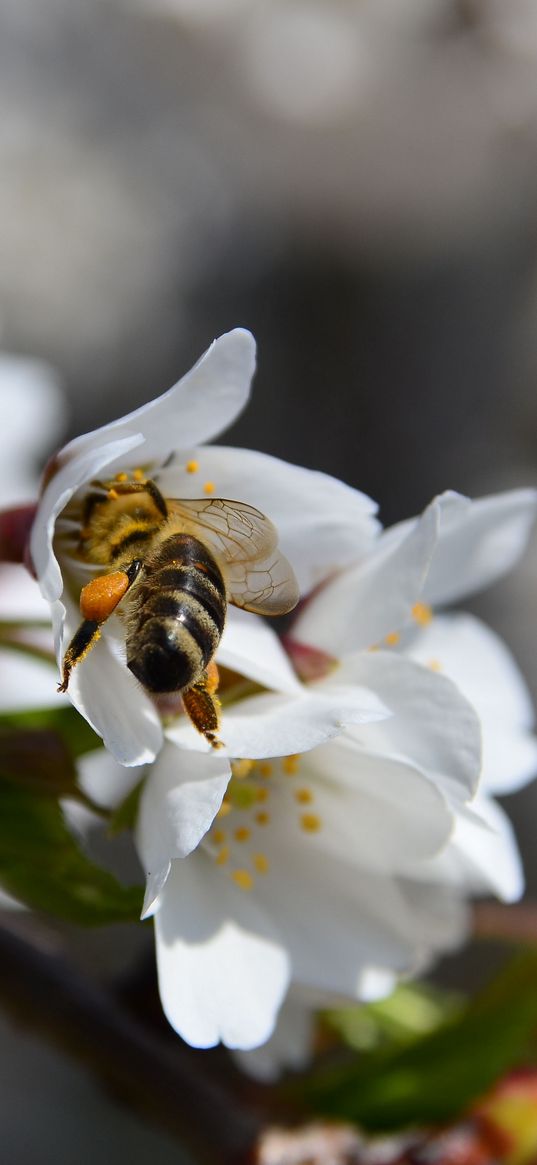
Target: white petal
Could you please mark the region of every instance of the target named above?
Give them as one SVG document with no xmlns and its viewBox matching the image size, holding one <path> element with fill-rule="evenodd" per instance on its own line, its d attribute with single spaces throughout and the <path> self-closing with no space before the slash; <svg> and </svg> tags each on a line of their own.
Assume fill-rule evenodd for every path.
<svg viewBox="0 0 537 1165">
<path fill-rule="evenodd" d="M 524 551 L 535 516 L 537 505 L 537 491 L 530 489 L 520 489 L 486 497 L 473 501 L 450 490 L 437 499 L 441 513 L 439 539 L 424 590 L 424 599 L 435 606 L 450 602 L 484 588 L 509 571 Z M 401 524 L 386 533 L 385 538 L 391 541 L 407 535 L 413 521 Z"/>
<path fill-rule="evenodd" d="M 269 1040 L 259 1048 L 246 1052 L 235 1052 L 234 1058 L 245 1072 L 255 1079 L 268 1083 L 276 1080 L 284 1069 L 297 1070 L 307 1066 L 312 1051 L 315 1022 L 315 1013 L 310 1003 L 303 999 L 300 992 L 291 989 L 280 1010 L 275 1030 Z"/>
<path fill-rule="evenodd" d="M 364 564 L 349 568 L 334 578 L 308 601 L 294 623 L 292 630 L 293 638 L 334 655 L 345 655 L 352 651 L 374 645 L 387 634 L 398 630 L 410 620 L 413 606 L 420 597 L 423 582 L 436 544 L 438 520 L 438 508 L 433 502 L 404 537 L 386 545 L 381 538 L 377 549 Z"/>
<path fill-rule="evenodd" d="M 481 769 L 481 725 L 473 707 L 450 679 L 393 652 L 361 652 L 345 658 L 341 667 L 342 678 L 373 690 L 392 712 L 392 716 L 381 723 L 364 727 L 354 733 L 365 749 L 405 757 L 433 776 L 441 779 L 445 777 L 457 784 L 460 795 L 467 798 L 475 792 Z M 332 682 L 329 678 L 324 682 L 327 690 Z"/>
<path fill-rule="evenodd" d="M 77 762 L 78 783 L 84 792 L 97 804 L 112 810 L 118 807 L 137 785 L 146 771 L 144 765 L 138 768 L 121 766 L 106 749 L 97 749 L 80 757 Z"/>
<path fill-rule="evenodd" d="M 162 747 L 163 736 L 160 719 L 152 702 L 125 666 L 112 652 L 109 640 L 103 635 L 86 657 L 72 672 L 69 687 L 69 696 L 74 706 L 102 738 L 105 745 L 119 763 L 130 767 L 150 763 Z M 59 601 L 52 607 L 53 621 L 57 624 L 62 622 L 63 604 Z M 72 633 L 69 621 L 65 626 L 65 633 L 59 654 L 66 648 Z"/>
<path fill-rule="evenodd" d="M 483 739 L 483 781 L 487 791 L 502 793 L 515 792 L 537 773 L 537 739 L 527 730 L 532 726 L 534 717 L 530 695 L 515 661 L 504 643 L 487 627 L 472 615 L 436 616 L 429 626 L 416 631 L 410 638 L 406 650 L 414 659 L 440 667 L 442 672 L 451 678 L 475 708 L 481 720 Z"/>
<path fill-rule="evenodd" d="M 349 997 L 360 997 L 365 974 L 373 967 L 401 972 L 413 970 L 422 959 L 425 940 L 420 918 L 409 911 L 395 880 L 363 871 L 358 875 L 355 867 L 346 862 L 343 853 L 340 860 L 320 863 L 317 849 L 297 842 L 293 851 L 282 847 L 272 854 L 270 873 L 256 888 L 256 894 L 267 911 L 272 908 L 292 960 L 294 981 L 316 989 Z"/>
<path fill-rule="evenodd" d="M 293 694 L 301 691 L 301 686 L 277 635 L 260 617 L 236 608 L 229 607 L 224 633 L 218 651 L 217 662 L 272 690 Z"/>
<path fill-rule="evenodd" d="M 147 885 L 142 917 L 147 917 L 168 876 L 172 860 L 189 855 L 210 827 L 220 807 L 231 773 L 230 762 L 220 755 L 188 753 L 166 744 L 146 779 L 141 796 L 136 832 L 137 847 L 147 880 Z"/>
<path fill-rule="evenodd" d="M 57 677 L 54 665 L 23 655 L 11 650 L 0 650 L 0 711 L 26 711 L 32 709 L 59 708 L 67 703 L 67 697 L 58 694 L 56 690 Z"/>
<path fill-rule="evenodd" d="M 329 475 L 297 466 L 256 451 L 215 446 L 192 450 L 159 476 L 159 484 L 165 494 L 178 497 L 196 497 L 201 495 L 203 483 L 208 480 L 214 485 L 215 496 L 247 501 L 269 516 L 278 529 L 281 548 L 292 564 L 303 593 L 340 568 L 365 557 L 380 528 L 374 517 L 376 505 L 363 494 Z M 193 461 L 200 465 L 195 475 L 187 472 L 185 466 Z"/>
<path fill-rule="evenodd" d="M 439 789 L 418 769 L 394 757 L 366 754 L 347 733 L 303 758 L 302 776 L 311 771 L 317 778 L 308 786 L 315 789 L 315 811 L 322 823 L 320 831 L 305 841 L 311 849 L 318 848 L 322 865 L 344 853 L 348 862 L 381 873 L 404 872 L 412 861 L 433 856 L 448 842 L 454 826 L 453 815 Z M 287 818 L 291 831 L 297 827 L 289 813 Z M 294 845 L 291 833 L 288 844 Z"/>
<path fill-rule="evenodd" d="M 60 596 L 62 587 L 60 570 L 52 552 L 52 541 L 55 520 L 77 489 L 105 470 L 110 474 L 131 465 L 156 461 L 162 463 L 175 448 L 210 439 L 231 423 L 246 404 L 255 364 L 255 342 L 249 332 L 237 328 L 215 341 L 193 368 L 167 393 L 123 418 L 74 440 L 62 450 L 57 459 L 57 471 L 46 488 L 38 510 L 31 537 L 31 555 L 43 593 L 50 601 Z M 136 459 L 130 456 L 136 448 Z"/>
<path fill-rule="evenodd" d="M 289 982 L 288 958 L 274 930 L 252 895 L 239 889 L 202 853 L 193 853 L 186 861 L 175 862 L 162 896 L 160 909 L 156 917 L 156 943 L 160 996 L 166 1016 L 176 1031 L 194 1047 L 209 1047 L 221 1041 L 231 1048 L 249 1049 L 263 1043 L 270 1037 Z"/>
<path fill-rule="evenodd" d="M 223 743 L 220 754 L 238 758 L 263 758 L 289 755 L 308 751 L 341 731 L 346 724 L 368 722 L 388 715 L 387 710 L 373 694 L 357 687 L 335 687 L 329 692 L 307 691 L 298 697 L 269 693 L 246 699 L 231 705 L 223 711 L 220 737 Z M 183 748 L 204 752 L 210 751 L 210 744 L 185 720 L 181 720 L 166 732 L 167 737 Z"/>
<path fill-rule="evenodd" d="M 0 356 L 0 414 L 2 421 L 0 436 L 0 505 L 4 507 L 34 496 L 37 488 L 36 465 L 40 456 L 47 456 L 62 427 L 64 408 L 58 381 L 52 368 L 40 361 L 3 353 Z"/>
<path fill-rule="evenodd" d="M 481 797 L 473 806 L 471 815 L 463 809 L 458 816 L 455 832 L 450 846 L 445 854 L 427 864 L 429 881 L 435 878 L 460 886 L 466 893 L 494 893 L 506 902 L 516 901 L 523 893 L 524 880 L 521 863 L 512 826 L 503 810 L 497 804 L 485 797 Z M 477 819 L 478 814 L 481 818 L 481 824 Z"/>
<path fill-rule="evenodd" d="M 22 565 L 3 563 L 0 567 L 0 611 L 2 619 L 11 620 L 40 620 L 50 624 L 50 607 L 41 594 L 37 583 Z"/>
<path fill-rule="evenodd" d="M 112 460 L 125 457 L 142 441 L 140 435 L 131 433 L 122 439 L 105 444 L 95 444 L 75 457 L 68 453 L 72 446 L 67 446 L 58 456 L 58 470 L 49 482 L 40 501 L 30 536 L 30 555 L 43 596 L 51 603 L 59 598 L 63 589 L 62 575 L 52 547 L 56 519 L 78 489 L 97 475 Z"/>
</svg>

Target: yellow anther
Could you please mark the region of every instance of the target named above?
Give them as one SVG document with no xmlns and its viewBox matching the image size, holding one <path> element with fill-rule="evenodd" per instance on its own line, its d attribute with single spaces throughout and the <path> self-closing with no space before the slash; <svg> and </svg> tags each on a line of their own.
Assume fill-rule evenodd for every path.
<svg viewBox="0 0 537 1165">
<path fill-rule="evenodd" d="M 262 803 L 267 802 L 269 795 L 269 789 L 265 786 L 259 787 L 256 791 L 256 798 L 257 802 Z"/>
<path fill-rule="evenodd" d="M 116 490 L 112 488 L 107 491 L 107 498 L 110 500 L 115 500 L 118 498 L 118 494 Z"/>
<path fill-rule="evenodd" d="M 210 494 L 214 493 L 215 488 L 215 484 L 210 481 L 206 481 L 203 486 L 203 489 L 206 494 Z"/>
<path fill-rule="evenodd" d="M 234 832 L 234 837 L 237 842 L 245 842 L 249 840 L 251 835 L 251 830 L 246 827 L 242 826 L 237 828 Z"/>
<path fill-rule="evenodd" d="M 300 753 L 295 755 L 290 755 L 282 759 L 282 768 L 284 773 L 289 776 L 296 775 L 299 769 Z"/>
<path fill-rule="evenodd" d="M 313 833 L 319 831 L 322 823 L 320 817 L 312 813 L 306 813 L 301 815 L 300 821 L 302 829 L 307 832 Z"/>
<path fill-rule="evenodd" d="M 442 670 L 442 666 L 440 662 L 436 659 L 431 659 L 428 664 L 429 669 L 435 672 L 439 672 Z"/>
<path fill-rule="evenodd" d="M 133 477 L 135 481 L 140 482 L 144 480 L 145 476 L 144 471 L 140 468 L 135 468 L 133 472 Z"/>
<path fill-rule="evenodd" d="M 269 869 L 269 862 L 267 856 L 263 853 L 257 853 L 253 855 L 253 863 L 256 871 L 260 874 L 266 874 Z"/>
<path fill-rule="evenodd" d="M 229 846 L 223 846 L 218 853 L 215 858 L 216 864 L 220 866 L 224 865 L 228 862 L 229 858 Z"/>
<path fill-rule="evenodd" d="M 225 842 L 226 838 L 226 834 L 224 830 L 216 828 L 212 831 L 211 835 L 211 839 L 215 845 L 221 845 Z"/>
<path fill-rule="evenodd" d="M 295 798 L 299 804 L 310 804 L 313 802 L 314 798 L 313 792 L 308 788 L 304 788 L 296 790 L 294 794 Z"/>
<path fill-rule="evenodd" d="M 265 811 L 258 811 L 255 816 L 256 823 L 261 826 L 264 826 L 268 824 L 270 820 L 270 814 Z"/>
<path fill-rule="evenodd" d="M 185 467 L 187 472 L 192 474 L 197 472 L 199 468 L 199 463 L 195 460 L 191 460 L 187 462 Z"/>
<path fill-rule="evenodd" d="M 431 622 L 433 615 L 432 609 L 429 605 L 422 602 L 417 602 L 412 608 L 412 616 L 417 623 L 421 626 L 426 626 Z"/>
<path fill-rule="evenodd" d="M 225 817 L 231 812 L 232 806 L 230 802 L 224 799 L 217 813 L 216 817 Z"/>
<path fill-rule="evenodd" d="M 253 760 L 247 759 L 242 759 L 232 762 L 231 768 L 233 776 L 239 779 L 243 779 L 249 776 L 254 764 Z"/>
<path fill-rule="evenodd" d="M 263 778 L 270 778 L 272 774 L 273 770 L 273 766 L 268 762 L 259 763 L 258 770 L 260 774 Z"/>
<path fill-rule="evenodd" d="M 115 475 L 115 480 L 118 482 L 124 482 L 128 480 L 128 474 L 124 472 L 122 472 Z"/>
<path fill-rule="evenodd" d="M 392 632 L 387 635 L 386 636 L 384 641 L 387 646 L 394 646 L 398 644 L 400 640 L 400 632 Z"/>
<path fill-rule="evenodd" d="M 233 879 L 240 889 L 247 891 L 251 890 L 254 884 L 254 880 L 250 872 L 245 869 L 236 869 L 232 875 Z"/>
</svg>

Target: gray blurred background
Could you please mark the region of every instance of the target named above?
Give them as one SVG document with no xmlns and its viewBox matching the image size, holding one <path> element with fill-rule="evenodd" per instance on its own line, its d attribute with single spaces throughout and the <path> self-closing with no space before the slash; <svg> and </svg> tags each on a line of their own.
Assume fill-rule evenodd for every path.
<svg viewBox="0 0 537 1165">
<path fill-rule="evenodd" d="M 537 244 L 537 3 L 533 0 L 192 0 L 0 0 L 0 345 L 9 351 L 46 359 L 58 370 L 65 392 L 64 437 L 73 436 L 135 407 L 171 385 L 218 333 L 239 324 L 253 329 L 259 343 L 259 370 L 251 407 L 226 439 L 334 473 L 376 497 L 385 523 L 418 512 L 437 491 L 450 487 L 473 494 L 536 482 Z M 505 635 L 537 692 L 536 545 L 521 568 L 472 606 Z M 57 1099 L 34 1115 L 39 1137 L 39 1157 L 9 1092 L 0 1089 L 0 1131 L 12 1146 L 8 1161 L 57 1160 L 56 1125 L 71 1067 L 58 1060 L 56 1075 L 42 1068 Z M 70 1084 L 85 1128 L 87 1159 L 117 1160 L 114 1136 L 130 1147 L 131 1121 L 76 1077 Z M 525 853 L 530 889 L 537 893 L 537 870 L 531 863 L 537 795 L 532 789 L 509 800 Z M 20 1071 L 20 1089 L 35 1089 L 25 1065 L 50 1054 L 7 1032 L 2 1038 Z M 156 1136 L 151 1148 L 129 1149 L 129 1160 L 177 1161 L 177 1149 Z M 102 1121 L 111 1131 L 107 1149 L 91 1141 L 91 1128 Z M 97 1122 L 92 1105 L 104 1106 Z"/>
</svg>

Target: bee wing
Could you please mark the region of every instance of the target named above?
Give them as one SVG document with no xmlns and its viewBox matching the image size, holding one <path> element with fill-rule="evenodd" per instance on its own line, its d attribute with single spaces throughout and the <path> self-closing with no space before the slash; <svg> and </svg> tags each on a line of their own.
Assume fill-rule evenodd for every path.
<svg viewBox="0 0 537 1165">
<path fill-rule="evenodd" d="M 276 546 L 271 554 L 260 560 L 253 562 L 236 562 L 227 566 L 227 579 L 230 592 L 228 600 L 236 606 L 255 613 L 274 616 L 287 613 L 295 607 L 299 597 L 299 588 L 291 565 Z"/>
<path fill-rule="evenodd" d="M 257 613 L 273 615 L 286 613 L 295 606 L 299 596 L 298 586 L 291 566 L 277 547 L 278 535 L 275 527 L 265 515 L 246 503 L 218 498 L 204 499 L 167 499 L 169 513 L 180 520 L 189 531 L 200 532 L 224 564 L 229 590 L 229 601 L 235 605 Z"/>
</svg>

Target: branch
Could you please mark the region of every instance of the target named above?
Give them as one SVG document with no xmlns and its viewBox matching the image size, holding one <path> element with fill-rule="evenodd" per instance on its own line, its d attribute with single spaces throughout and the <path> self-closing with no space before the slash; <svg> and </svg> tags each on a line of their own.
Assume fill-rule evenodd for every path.
<svg viewBox="0 0 537 1165">
<path fill-rule="evenodd" d="M 64 959 L 37 948 L 19 935 L 0 927 L 0 1004 L 17 1024 L 30 1029 L 86 1066 L 127 1105 L 159 1127 L 177 1136 L 203 1165 L 232 1165 L 243 1158 L 254 1143 L 261 1126 L 260 1118 L 204 1073 L 203 1053 L 194 1053 L 178 1040 L 175 1044 L 147 1028 L 125 1010 L 101 988 L 82 976 L 78 970 Z"/>
</svg>

